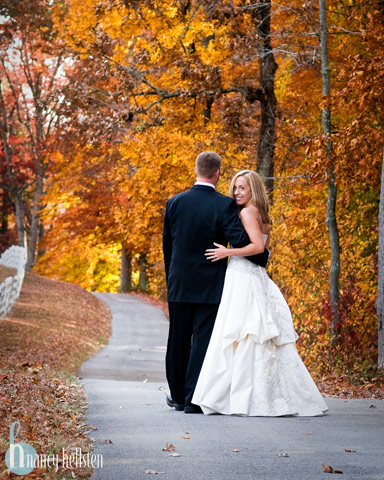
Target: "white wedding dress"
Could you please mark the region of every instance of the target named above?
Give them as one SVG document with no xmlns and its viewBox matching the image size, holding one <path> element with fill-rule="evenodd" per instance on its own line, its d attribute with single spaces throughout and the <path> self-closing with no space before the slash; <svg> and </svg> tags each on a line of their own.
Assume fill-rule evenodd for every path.
<svg viewBox="0 0 384 480">
<path fill-rule="evenodd" d="M 252 263 L 244 257 L 231 257 L 227 269 L 222 297 L 214 328 L 194 394 L 192 403 L 200 406 L 205 414 L 217 413 L 230 415 L 263 416 L 279 416 L 288 415 L 315 416 L 324 414 L 328 408 L 309 373 L 298 354 L 295 343 L 298 337 L 294 329 L 291 313 L 285 299 L 276 285 L 268 276 L 264 268 Z M 263 235 L 265 243 L 267 236 Z"/>
</svg>

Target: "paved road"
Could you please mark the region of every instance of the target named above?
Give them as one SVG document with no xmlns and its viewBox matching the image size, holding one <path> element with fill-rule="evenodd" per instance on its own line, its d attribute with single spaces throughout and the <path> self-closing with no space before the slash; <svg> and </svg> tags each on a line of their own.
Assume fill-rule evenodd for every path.
<svg viewBox="0 0 384 480">
<path fill-rule="evenodd" d="M 167 332 L 167 320 L 160 310 L 136 298 L 126 295 L 96 294 L 111 307 L 113 317 L 111 341 L 105 349 L 84 364 L 80 372 L 89 399 L 88 423 L 99 428 L 91 433 L 96 439 L 94 453 L 103 455 L 104 468 L 96 468 L 94 478 L 103 480 L 148 479 L 158 471 L 161 478 L 172 480 L 235 480 L 239 479 L 274 480 L 304 480 L 333 479 L 331 474 L 322 472 L 322 463 L 343 471 L 343 476 L 335 477 L 347 480 L 384 480 L 384 400 L 347 400 L 328 398 L 329 413 L 323 417 L 272 418 L 189 415 L 168 408 L 165 404 L 166 387 L 164 361 Z M 175 452 L 163 451 L 167 443 L 175 445 Z M 169 453 L 181 454 L 176 458 Z"/>
<path fill-rule="evenodd" d="M 107 347 L 91 359 L 84 363 L 79 372 L 79 376 L 89 379 L 101 378 L 111 380 L 156 381 L 165 382 L 165 371 L 164 362 L 168 330 L 168 321 L 162 311 L 148 303 L 140 300 L 136 297 L 123 294 L 96 293 L 96 296 L 105 302 L 110 308 L 112 315 L 112 333 Z"/>
</svg>

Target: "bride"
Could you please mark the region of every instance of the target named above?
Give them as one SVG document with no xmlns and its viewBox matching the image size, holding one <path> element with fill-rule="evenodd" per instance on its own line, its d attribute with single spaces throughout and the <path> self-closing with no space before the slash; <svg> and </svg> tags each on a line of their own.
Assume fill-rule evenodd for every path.
<svg viewBox="0 0 384 480">
<path fill-rule="evenodd" d="M 230 249 L 215 243 L 216 248 L 207 250 L 206 256 L 208 260 L 217 261 L 230 256 L 222 297 L 214 328 L 192 401 L 201 407 L 205 415 L 213 413 L 254 416 L 278 416 L 289 415 L 312 416 L 325 414 L 328 408 L 309 373 L 298 354 L 295 343 L 298 337 L 295 331 L 289 307 L 275 283 L 269 278 L 264 268 L 252 263 L 243 256 L 252 254 L 251 246 L 262 241 L 269 249 L 270 223 L 267 194 L 263 182 L 257 173 L 249 170 L 243 170 L 236 174 L 230 185 L 230 195 L 237 203 L 241 219 L 252 243 L 244 248 Z"/>
</svg>

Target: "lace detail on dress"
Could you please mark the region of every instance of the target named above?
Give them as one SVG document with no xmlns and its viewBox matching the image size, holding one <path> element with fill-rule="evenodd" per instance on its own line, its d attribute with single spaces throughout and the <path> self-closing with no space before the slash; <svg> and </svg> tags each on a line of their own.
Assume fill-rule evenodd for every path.
<svg viewBox="0 0 384 480">
<path fill-rule="evenodd" d="M 260 270 L 264 270 L 264 271 L 266 275 L 265 269 L 262 267 L 253 263 L 245 258 L 246 257 L 231 257 L 227 268 L 260 276 L 261 275 Z"/>
<path fill-rule="evenodd" d="M 265 268 L 253 263 L 249 260 L 244 257 L 231 257 L 227 268 L 247 273 L 253 275 L 257 275 L 262 282 L 265 290 L 265 294 L 268 295 L 269 287 L 268 289 L 270 279 L 265 269 Z"/>
</svg>

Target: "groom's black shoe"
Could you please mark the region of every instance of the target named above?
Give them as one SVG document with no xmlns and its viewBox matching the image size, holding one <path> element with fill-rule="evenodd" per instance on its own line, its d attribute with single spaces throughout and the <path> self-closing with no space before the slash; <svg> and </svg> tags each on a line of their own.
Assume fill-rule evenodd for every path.
<svg viewBox="0 0 384 480">
<path fill-rule="evenodd" d="M 196 414 L 203 413 L 201 407 L 197 405 L 191 404 L 189 405 L 185 405 L 184 409 L 184 413 L 189 414 Z"/>
<path fill-rule="evenodd" d="M 166 402 L 169 407 L 174 408 L 178 411 L 183 411 L 184 409 L 184 405 L 176 403 L 169 394 L 168 396 L 167 394 L 166 398 Z"/>
</svg>

